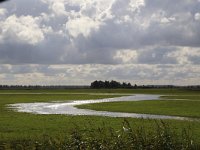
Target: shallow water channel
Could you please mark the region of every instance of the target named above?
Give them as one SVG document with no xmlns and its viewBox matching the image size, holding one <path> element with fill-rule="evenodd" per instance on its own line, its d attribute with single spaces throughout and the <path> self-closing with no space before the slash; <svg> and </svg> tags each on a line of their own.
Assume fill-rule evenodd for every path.
<svg viewBox="0 0 200 150">
<path fill-rule="evenodd" d="M 78 105 L 97 103 L 108 102 L 134 101 L 153 100 L 158 100 L 160 96 L 160 95 L 139 94 L 135 94 L 135 95 L 124 96 L 112 98 L 99 99 L 95 100 L 78 100 L 63 102 L 65 101 L 59 101 L 44 103 L 43 102 L 37 103 L 25 103 L 9 104 L 9 108 L 13 109 L 19 112 L 23 112 L 35 114 L 56 114 L 77 115 L 88 115 L 97 116 L 118 117 L 128 117 L 135 118 L 154 119 L 167 119 L 186 120 L 190 120 L 189 118 L 183 117 L 174 116 L 158 115 L 145 114 L 131 113 L 118 112 L 98 111 L 86 109 L 81 109 L 74 107 Z"/>
</svg>

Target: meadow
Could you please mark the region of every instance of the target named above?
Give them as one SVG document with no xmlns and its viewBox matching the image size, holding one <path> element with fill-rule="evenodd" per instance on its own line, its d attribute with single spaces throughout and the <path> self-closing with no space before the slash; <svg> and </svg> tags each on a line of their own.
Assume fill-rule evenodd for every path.
<svg viewBox="0 0 200 150">
<path fill-rule="evenodd" d="M 61 101 L 108 98 L 120 96 L 116 94 L 111 95 L 107 94 L 101 95 L 101 93 L 120 93 L 125 94 L 129 93 L 146 94 L 157 94 L 162 95 L 159 101 L 122 102 L 81 105 L 77 107 L 99 110 L 126 112 L 131 112 L 169 115 L 182 116 L 194 118 L 200 118 L 200 110 L 198 109 L 200 105 L 200 92 L 195 90 L 173 89 L 97 89 L 75 89 L 71 90 L 0 90 L 0 148 L 5 149 L 14 145 L 20 147 L 19 143 L 22 143 L 21 149 L 25 146 L 38 146 L 38 143 L 41 147 L 50 146 L 54 146 L 56 150 L 56 145 L 65 146 L 68 144 L 62 144 L 67 141 L 70 143 L 68 136 L 72 137 L 71 142 L 72 143 L 78 140 L 89 144 L 82 145 L 82 149 L 84 149 L 88 146 L 94 147 L 103 143 L 105 148 L 114 144 L 113 149 L 117 149 L 115 144 L 124 145 L 119 143 L 127 143 L 123 146 L 130 146 L 128 141 L 132 137 L 132 141 L 137 141 L 134 145 L 141 144 L 141 139 L 143 139 L 143 146 L 147 145 L 153 141 L 159 141 L 156 137 L 165 135 L 163 141 L 154 146 L 162 145 L 164 140 L 166 143 L 184 143 L 186 147 L 191 148 L 191 143 L 200 143 L 200 125 L 199 121 L 161 120 L 144 119 L 126 118 L 126 120 L 123 118 L 99 117 L 95 116 L 78 116 L 56 115 L 38 115 L 26 113 L 19 113 L 7 108 L 6 105 L 16 103 L 42 102 Z M 125 126 L 131 134 L 122 132 Z M 95 95 L 90 95 L 90 93 L 95 93 Z M 95 137 L 100 137 L 94 141 Z M 179 146 L 182 144 L 174 144 Z M 134 139 L 133 136 L 137 136 Z M 110 140 L 111 143 L 107 142 Z M 171 146 L 173 149 L 173 144 Z"/>
</svg>

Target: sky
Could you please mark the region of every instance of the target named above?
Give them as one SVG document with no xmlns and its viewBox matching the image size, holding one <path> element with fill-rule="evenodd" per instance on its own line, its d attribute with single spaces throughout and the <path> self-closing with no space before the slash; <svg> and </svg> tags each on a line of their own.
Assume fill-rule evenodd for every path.
<svg viewBox="0 0 200 150">
<path fill-rule="evenodd" d="M 113 80 L 129 82 L 140 85 L 152 84 L 194 85 L 200 84 L 200 0 L 94 0 L 11 0 L 0 4 L 0 84 L 15 85 L 88 85 L 95 80 Z"/>
</svg>

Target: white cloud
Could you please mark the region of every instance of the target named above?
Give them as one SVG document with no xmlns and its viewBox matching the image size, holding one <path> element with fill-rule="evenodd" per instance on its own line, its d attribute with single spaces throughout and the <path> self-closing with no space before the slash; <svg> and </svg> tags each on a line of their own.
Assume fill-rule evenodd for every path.
<svg viewBox="0 0 200 150">
<path fill-rule="evenodd" d="M 194 17 L 196 19 L 194 20 L 200 21 L 200 13 L 196 13 Z"/>
<path fill-rule="evenodd" d="M 114 57 L 114 59 L 119 60 L 124 63 L 136 63 L 137 61 L 137 57 L 138 55 L 136 51 L 132 50 L 121 50 L 117 51 Z"/>
<path fill-rule="evenodd" d="M 96 30 L 98 30 L 99 26 L 99 22 L 92 19 L 88 17 L 79 17 L 81 18 L 70 19 L 66 24 L 66 28 L 71 36 L 75 38 L 79 35 L 81 34 L 86 37 L 90 35 L 91 31 Z"/>
<path fill-rule="evenodd" d="M 4 8 L 0 8 L 0 17 L 4 16 L 7 12 L 8 11 Z"/>
<path fill-rule="evenodd" d="M 7 41 L 7 40 L 12 42 L 13 41 L 31 44 L 35 45 L 35 44 L 39 43 L 44 40 L 44 35 L 41 28 L 39 26 L 38 22 L 38 18 L 34 18 L 31 16 L 22 16 L 18 17 L 14 15 L 11 16 L 10 16 L 5 20 L 0 22 L 1 35 L 2 35 L 3 40 Z"/>
<path fill-rule="evenodd" d="M 133 11 L 140 11 L 140 7 L 146 6 L 145 5 L 145 1 L 143 0 L 130 0 L 130 10 Z"/>
<path fill-rule="evenodd" d="M 177 50 L 170 53 L 167 55 L 175 58 L 176 58 L 178 63 L 181 64 L 189 64 L 196 63 L 196 60 L 192 60 L 191 58 L 200 58 L 200 48 L 183 47 L 179 47 Z"/>
<path fill-rule="evenodd" d="M 56 1 L 52 4 L 51 8 L 55 14 L 59 16 L 62 15 L 66 15 L 65 7 L 64 3 L 57 1 Z"/>
</svg>

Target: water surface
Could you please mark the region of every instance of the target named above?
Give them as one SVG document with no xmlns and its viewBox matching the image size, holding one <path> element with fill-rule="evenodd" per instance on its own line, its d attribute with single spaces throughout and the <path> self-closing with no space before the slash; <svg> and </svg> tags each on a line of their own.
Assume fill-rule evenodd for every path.
<svg viewBox="0 0 200 150">
<path fill-rule="evenodd" d="M 140 94 L 136 94 L 134 95 L 124 96 L 112 98 L 99 99 L 95 100 L 76 100 L 64 102 L 62 101 L 57 101 L 45 103 L 42 102 L 38 103 L 24 103 L 10 104 L 9 107 L 19 112 L 23 112 L 35 114 L 56 114 L 77 115 L 82 115 L 97 116 L 118 117 L 124 117 L 139 118 L 143 118 L 148 119 L 146 118 L 153 119 L 167 119 L 186 120 L 190 120 L 189 118 L 183 117 L 174 116 L 160 115 L 143 114 L 133 113 L 116 112 L 102 111 L 98 111 L 86 109 L 81 109 L 74 107 L 78 105 L 97 103 L 108 102 L 133 101 L 154 100 L 159 100 L 160 95 Z"/>
</svg>

